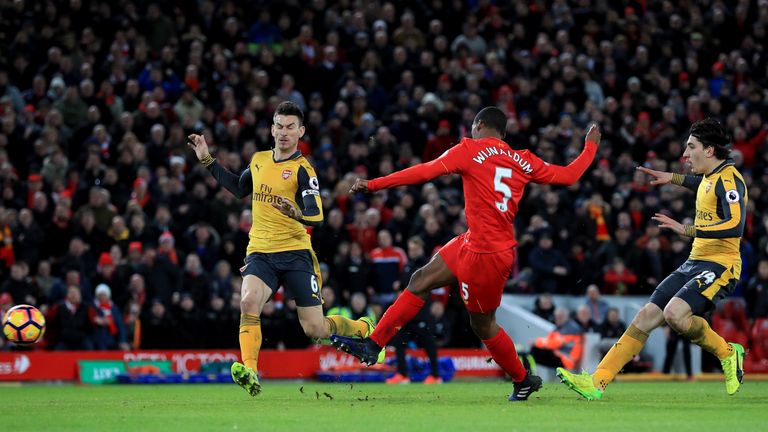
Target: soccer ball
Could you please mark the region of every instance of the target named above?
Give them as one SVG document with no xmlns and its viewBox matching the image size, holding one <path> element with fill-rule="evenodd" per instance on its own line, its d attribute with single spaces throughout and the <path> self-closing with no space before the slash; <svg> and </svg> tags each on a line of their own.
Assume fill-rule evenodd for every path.
<svg viewBox="0 0 768 432">
<path fill-rule="evenodd" d="M 3 320 L 2 329 L 5 336 L 8 340 L 18 345 L 29 345 L 38 342 L 42 337 L 45 331 L 45 320 L 43 314 L 35 307 L 28 305 L 18 305 L 8 310 Z"/>
</svg>

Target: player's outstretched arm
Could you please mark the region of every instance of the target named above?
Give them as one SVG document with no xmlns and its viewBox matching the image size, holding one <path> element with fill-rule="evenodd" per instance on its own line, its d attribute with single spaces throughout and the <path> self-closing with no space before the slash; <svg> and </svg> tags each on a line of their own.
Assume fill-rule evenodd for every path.
<svg viewBox="0 0 768 432">
<path fill-rule="evenodd" d="M 653 177 L 649 184 L 656 186 L 660 186 L 672 183 L 673 184 L 679 185 L 695 191 L 698 187 L 702 179 L 702 176 L 675 174 L 677 173 L 664 172 L 651 169 L 640 165 L 637 170 L 642 172 L 652 177 Z"/>
<path fill-rule="evenodd" d="M 461 165 L 466 151 L 461 144 L 457 144 L 438 158 L 429 162 L 418 164 L 382 177 L 370 180 L 358 179 L 350 190 L 350 193 L 359 192 L 372 192 L 407 185 L 420 184 L 437 177 L 452 173 L 456 173 L 461 171 Z"/>
<path fill-rule="evenodd" d="M 598 147 L 601 140 L 599 125 L 592 123 L 586 135 L 584 148 L 580 154 L 568 166 L 546 165 L 547 169 L 542 170 L 534 180 L 538 183 L 561 185 L 570 186 L 578 181 L 593 161 Z"/>
<path fill-rule="evenodd" d="M 210 154 L 207 143 L 202 135 L 194 134 L 188 135 L 188 146 L 193 149 L 197 158 L 211 173 L 218 182 L 234 195 L 239 198 L 243 198 L 252 192 L 253 187 L 250 169 L 246 168 L 239 176 L 220 165 Z"/>
</svg>

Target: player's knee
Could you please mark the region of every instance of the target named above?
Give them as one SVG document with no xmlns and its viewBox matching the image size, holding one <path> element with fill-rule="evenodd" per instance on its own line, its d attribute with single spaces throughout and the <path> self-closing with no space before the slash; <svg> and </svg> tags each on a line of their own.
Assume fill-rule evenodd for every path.
<svg viewBox="0 0 768 432">
<path fill-rule="evenodd" d="M 660 318 L 661 311 L 656 307 L 652 308 L 647 305 L 636 314 L 632 322 L 634 326 L 643 330 L 649 329 L 654 327 L 654 323 L 658 322 Z"/>
<path fill-rule="evenodd" d="M 472 317 L 470 321 L 470 325 L 474 333 L 480 338 L 484 340 L 489 338 L 493 336 L 491 333 L 494 326 L 494 321 L 489 319 L 474 317 Z"/>
<path fill-rule="evenodd" d="M 241 313 L 257 314 L 260 312 L 259 308 L 260 308 L 257 300 L 257 296 L 253 292 L 245 291 L 241 299 L 240 303 Z"/>
<path fill-rule="evenodd" d="M 675 309 L 676 308 L 666 307 L 663 312 L 664 319 L 671 328 L 679 333 L 679 332 L 683 331 L 682 325 L 685 320 L 685 314 Z"/>
<path fill-rule="evenodd" d="M 306 336 L 312 339 L 324 338 L 328 336 L 326 328 L 324 321 L 320 320 L 322 321 L 317 322 L 307 323 L 303 325 L 303 329 Z"/>
<path fill-rule="evenodd" d="M 412 293 L 418 296 L 422 297 L 428 294 L 431 288 L 428 285 L 428 279 L 423 269 L 417 269 L 413 274 L 410 279 L 407 289 Z"/>
</svg>

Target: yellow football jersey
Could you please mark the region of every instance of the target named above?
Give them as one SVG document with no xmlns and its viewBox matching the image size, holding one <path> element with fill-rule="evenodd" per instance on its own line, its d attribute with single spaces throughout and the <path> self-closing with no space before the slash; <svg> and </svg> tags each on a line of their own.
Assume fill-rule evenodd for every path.
<svg viewBox="0 0 768 432">
<path fill-rule="evenodd" d="M 696 191 L 696 215 L 694 225 L 685 227 L 686 234 L 695 237 L 689 259 L 714 262 L 741 272 L 740 241 L 744 231 L 746 216 L 745 212 L 748 196 L 743 177 L 734 166 L 733 161 L 726 160 L 709 174 L 703 176 L 675 175 L 672 181 Z M 734 274 L 737 279 L 740 274 Z"/>
<path fill-rule="evenodd" d="M 313 168 L 304 156 L 298 151 L 290 158 L 280 161 L 274 161 L 272 150 L 254 153 L 249 166 L 252 182 L 252 224 L 249 234 L 250 240 L 247 249 L 247 255 L 256 252 L 267 253 L 306 249 L 311 249 L 310 237 L 304 225 L 318 225 L 323 222 L 322 204 L 320 198 L 318 179 Z M 282 199 L 287 199 L 302 212 L 304 224 L 288 217 L 271 205 L 278 202 Z"/>
</svg>

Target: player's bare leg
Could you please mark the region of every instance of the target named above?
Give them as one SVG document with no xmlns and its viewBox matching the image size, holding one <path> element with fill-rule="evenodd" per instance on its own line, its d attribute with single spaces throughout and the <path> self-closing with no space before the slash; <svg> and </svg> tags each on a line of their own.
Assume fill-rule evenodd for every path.
<svg viewBox="0 0 768 432">
<path fill-rule="evenodd" d="M 260 279 L 253 275 L 246 275 L 243 279 L 241 290 L 241 318 L 239 334 L 240 346 L 243 363 L 235 362 L 231 368 L 232 379 L 254 397 L 261 392 L 261 386 L 258 379 L 258 356 L 262 341 L 262 336 L 260 324 L 260 314 L 263 307 L 272 295 L 271 289 Z"/>
<path fill-rule="evenodd" d="M 426 298 L 433 289 L 456 283 L 456 279 L 438 252 L 424 267 L 417 270 L 411 277 L 408 286 L 383 316 L 370 337 L 361 340 L 335 335 L 330 336 L 332 343 L 338 348 L 356 357 L 366 364 L 371 365 L 376 363 L 380 358 L 382 350 L 389 340 L 409 321 L 415 316 L 424 305 Z"/>
<path fill-rule="evenodd" d="M 692 342 L 718 357 L 721 362 L 725 377 L 726 390 L 729 395 L 736 394 L 742 382 L 744 373 L 743 364 L 745 354 L 744 349 L 740 344 L 726 342 L 722 337 L 712 330 L 706 320 L 693 314 L 690 306 L 685 300 L 675 297 L 668 303 L 663 312 L 665 320 L 673 330 Z"/>
</svg>

